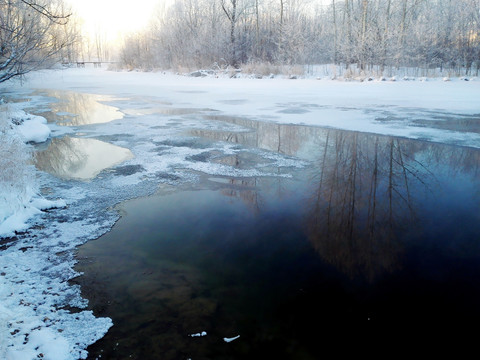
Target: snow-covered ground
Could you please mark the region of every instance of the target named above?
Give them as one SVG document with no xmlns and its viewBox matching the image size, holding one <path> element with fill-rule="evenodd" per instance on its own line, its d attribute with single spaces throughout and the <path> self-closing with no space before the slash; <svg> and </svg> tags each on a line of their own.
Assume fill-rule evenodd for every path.
<svg viewBox="0 0 480 360">
<path fill-rule="evenodd" d="M 16 136 L 10 130 L 1 134 L 7 139 L 22 135 L 23 142 L 43 142 L 50 136 L 57 152 L 42 159 L 57 172 L 36 171 L 37 179 L 23 201 L 23 207 L 3 211 L 3 239 L 0 243 L 0 359 L 74 359 L 86 357 L 86 347 L 103 336 L 112 324 L 111 319 L 97 318 L 89 311 L 84 310 L 87 304 L 80 294 L 80 289 L 69 284 L 68 280 L 78 275 L 73 269 L 75 247 L 108 231 L 118 218 L 114 206 L 127 199 L 152 194 L 164 183 L 181 187 L 196 182 L 202 175 L 242 177 L 263 176 L 289 176 L 296 169 L 309 165 L 305 161 L 260 149 L 248 149 L 230 142 L 206 142 L 187 134 L 192 129 L 223 131 L 239 133 L 249 130 L 233 123 L 214 121 L 217 116 L 239 117 L 266 122 L 320 126 L 413 138 L 480 148 L 480 135 L 478 131 L 480 119 L 480 81 L 430 79 L 426 81 L 388 81 L 346 82 L 312 78 L 300 79 L 268 79 L 212 77 L 192 77 L 161 73 L 117 72 L 89 68 L 38 72 L 28 76 L 23 85 L 11 83 L 0 85 L 0 94 L 6 93 L 9 97 L 28 101 L 13 104 L 3 114 L 16 123 Z M 108 95 L 108 104 L 113 105 L 123 114 L 110 122 L 87 125 L 61 126 L 44 122 L 46 117 L 29 115 L 28 111 L 54 111 L 48 90 L 87 94 Z M 60 159 L 77 170 L 87 162 L 90 150 L 100 141 L 106 144 L 102 151 L 119 151 L 122 155 L 108 165 L 100 166 L 86 176 L 62 177 L 63 172 L 50 163 Z M 218 160 L 234 156 L 243 152 L 250 152 L 260 160 L 239 168 Z M 12 240 L 4 237 L 30 227 Z M 5 219 L 23 215 L 10 224 Z"/>
<path fill-rule="evenodd" d="M 31 164 L 31 148 L 27 143 L 43 143 L 50 137 L 50 129 L 45 118 L 28 114 L 14 105 L 0 104 L 0 167 L 2 171 L 0 175 L 0 237 L 13 236 L 15 231 L 25 230 L 28 226 L 26 222 L 33 216 L 43 210 L 64 205 L 60 202 L 51 202 L 36 196 L 36 184 L 33 180 L 36 172 Z"/>
</svg>

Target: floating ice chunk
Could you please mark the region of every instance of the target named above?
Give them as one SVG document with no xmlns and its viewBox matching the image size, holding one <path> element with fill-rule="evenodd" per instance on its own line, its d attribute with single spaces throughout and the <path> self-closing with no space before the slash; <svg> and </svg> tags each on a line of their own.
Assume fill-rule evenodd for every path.
<svg viewBox="0 0 480 360">
<path fill-rule="evenodd" d="M 241 336 L 239 335 L 236 336 L 231 338 L 224 338 L 223 340 L 228 343 L 229 343 L 239 338 Z"/>
<path fill-rule="evenodd" d="M 207 335 L 207 332 L 205 331 L 200 332 L 202 333 L 191 334 L 188 336 L 193 337 L 202 337 Z"/>
</svg>

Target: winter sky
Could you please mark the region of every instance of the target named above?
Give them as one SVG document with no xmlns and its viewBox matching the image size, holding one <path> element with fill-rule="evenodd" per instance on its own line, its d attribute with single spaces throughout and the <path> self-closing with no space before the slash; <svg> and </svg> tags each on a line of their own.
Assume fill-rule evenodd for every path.
<svg viewBox="0 0 480 360">
<path fill-rule="evenodd" d="M 73 10 L 83 22 L 83 26 L 86 32 L 90 34 L 102 34 L 109 41 L 115 40 L 123 34 L 141 30 L 148 22 L 154 10 L 163 4 L 169 4 L 172 0 L 137 0 L 133 1 L 129 0 L 67 0 L 71 5 Z"/>
</svg>

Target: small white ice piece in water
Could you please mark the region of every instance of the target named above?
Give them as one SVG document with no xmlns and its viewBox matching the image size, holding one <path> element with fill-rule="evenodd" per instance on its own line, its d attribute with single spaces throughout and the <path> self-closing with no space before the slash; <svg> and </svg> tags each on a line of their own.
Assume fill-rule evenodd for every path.
<svg viewBox="0 0 480 360">
<path fill-rule="evenodd" d="M 189 335 L 189 336 L 194 337 L 199 337 L 206 336 L 207 334 L 207 332 L 206 331 L 202 331 L 204 332 Z"/>
<path fill-rule="evenodd" d="M 233 341 L 239 338 L 241 336 L 239 335 L 236 336 L 231 338 L 224 338 L 223 340 L 228 343 Z"/>
</svg>

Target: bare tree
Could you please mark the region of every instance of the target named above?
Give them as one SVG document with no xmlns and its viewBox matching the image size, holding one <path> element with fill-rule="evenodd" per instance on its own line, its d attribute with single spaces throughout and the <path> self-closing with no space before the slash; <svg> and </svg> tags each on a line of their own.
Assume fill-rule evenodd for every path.
<svg viewBox="0 0 480 360">
<path fill-rule="evenodd" d="M 238 0 L 221 0 L 221 4 L 222 8 L 228 19 L 230 23 L 230 36 L 231 54 L 231 58 L 230 62 L 233 66 L 237 67 L 236 46 L 236 38 L 235 34 L 236 26 L 239 16 L 238 11 Z"/>
<path fill-rule="evenodd" d="M 68 21 L 70 15 L 56 11 L 61 9 L 58 5 L 55 9 L 52 1 L 46 1 L 37 0 L 33 1 L 21 0 L 0 0 L 0 82 L 6 81 L 14 77 L 23 75 L 31 71 L 47 66 L 72 40 L 66 37 L 57 36 L 61 33 L 55 31 L 60 27 L 65 26 Z"/>
<path fill-rule="evenodd" d="M 334 63 L 337 63 L 337 58 L 338 56 L 337 51 L 338 53 L 337 47 L 338 35 L 337 20 L 336 7 L 335 0 L 332 0 L 332 13 L 334 32 L 334 43 L 333 41 L 334 47 L 334 53 L 333 57 Z"/>
<path fill-rule="evenodd" d="M 406 71 L 407 67 L 427 72 L 430 68 L 469 74 L 478 73 L 480 66 L 480 0 L 331 0 L 322 3 L 308 0 L 175 0 L 172 6 L 162 14 L 155 29 L 142 35 L 148 51 L 154 50 L 157 66 L 175 68 L 182 67 L 195 68 L 217 64 L 238 66 L 263 63 L 266 69 L 273 63 L 280 65 L 301 65 L 333 63 L 344 66 L 352 71 L 378 72 L 391 74 L 395 71 Z"/>
<path fill-rule="evenodd" d="M 56 23 L 62 25 L 66 25 L 71 14 L 65 14 L 61 13 L 59 14 L 52 11 L 49 7 L 48 2 L 43 4 L 38 1 L 19 0 L 24 4 L 43 16 Z"/>
</svg>

